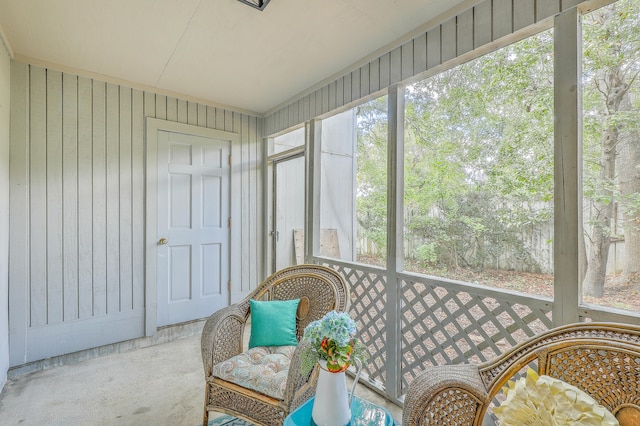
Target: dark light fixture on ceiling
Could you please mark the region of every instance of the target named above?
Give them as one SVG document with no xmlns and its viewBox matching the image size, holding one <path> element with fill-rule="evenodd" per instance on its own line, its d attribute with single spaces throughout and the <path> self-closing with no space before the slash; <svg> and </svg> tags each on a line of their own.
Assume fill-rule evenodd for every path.
<svg viewBox="0 0 640 426">
<path fill-rule="evenodd" d="M 264 10 L 268 4 L 270 0 L 237 0 L 242 3 L 250 6 L 260 10 Z"/>
</svg>

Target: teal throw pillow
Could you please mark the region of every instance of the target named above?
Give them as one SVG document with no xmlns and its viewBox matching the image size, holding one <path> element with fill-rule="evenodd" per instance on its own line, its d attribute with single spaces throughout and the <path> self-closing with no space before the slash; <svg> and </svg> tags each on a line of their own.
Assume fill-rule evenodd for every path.
<svg viewBox="0 0 640 426">
<path fill-rule="evenodd" d="M 275 301 L 260 301 L 250 300 L 251 324 L 251 331 L 249 344 L 249 348 L 260 346 L 296 346 L 298 342 L 296 336 L 296 314 L 300 298 L 295 300 Z"/>
</svg>

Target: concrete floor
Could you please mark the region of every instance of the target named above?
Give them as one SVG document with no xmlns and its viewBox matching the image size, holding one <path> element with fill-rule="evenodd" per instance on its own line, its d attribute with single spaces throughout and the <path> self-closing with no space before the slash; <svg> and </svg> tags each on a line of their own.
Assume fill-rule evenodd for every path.
<svg viewBox="0 0 640 426">
<path fill-rule="evenodd" d="M 63 426 L 90 425 L 178 425 L 193 426 L 201 424 L 204 392 L 204 377 L 200 352 L 200 336 L 197 334 L 168 342 L 84 360 L 68 360 L 66 364 L 49 366 L 39 371 L 24 373 L 10 372 L 8 380 L 0 394 L 0 425 L 58 425 Z M 384 400 L 360 384 L 356 393 L 388 409 L 397 422 L 401 419 L 401 408 Z"/>
</svg>

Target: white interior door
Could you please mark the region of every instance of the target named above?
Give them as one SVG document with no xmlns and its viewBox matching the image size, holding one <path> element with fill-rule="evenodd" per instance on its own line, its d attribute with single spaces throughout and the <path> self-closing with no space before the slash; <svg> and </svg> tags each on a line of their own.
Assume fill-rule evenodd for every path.
<svg viewBox="0 0 640 426">
<path fill-rule="evenodd" d="M 158 214 L 157 281 L 157 326 L 169 325 L 206 317 L 215 311 L 229 304 L 229 271 L 230 165 L 230 141 L 167 131 L 158 131 Z"/>
</svg>

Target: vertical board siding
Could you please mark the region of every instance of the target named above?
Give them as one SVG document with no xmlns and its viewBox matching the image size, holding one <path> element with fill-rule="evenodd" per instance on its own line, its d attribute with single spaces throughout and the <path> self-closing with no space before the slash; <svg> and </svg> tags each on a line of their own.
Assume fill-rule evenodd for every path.
<svg viewBox="0 0 640 426">
<path fill-rule="evenodd" d="M 536 5 L 536 22 L 552 16 L 560 12 L 560 2 L 556 0 L 537 0 Z"/>
<path fill-rule="evenodd" d="M 337 107 L 337 82 L 332 82 L 329 86 L 329 97 L 328 106 L 329 112 Z M 296 103 L 300 104 L 300 100 Z M 293 121 L 297 121 L 299 120 L 295 120 Z"/>
<path fill-rule="evenodd" d="M 120 155 L 119 133 L 120 123 L 119 107 L 120 107 L 118 87 L 112 84 L 107 84 L 106 133 L 106 203 L 105 207 L 106 221 L 106 312 L 110 314 L 119 312 L 120 288 L 119 261 L 120 263 L 119 227 L 121 218 L 119 216 L 120 207 L 119 203 L 120 199 L 119 195 Z"/>
<path fill-rule="evenodd" d="M 366 64 L 361 68 L 360 77 L 360 93 L 361 97 L 370 94 L 370 65 Z"/>
<path fill-rule="evenodd" d="M 397 48 L 390 52 L 389 64 L 390 66 L 390 85 L 398 83 L 402 78 L 402 48 Z"/>
<path fill-rule="evenodd" d="M 46 300 L 48 293 L 46 239 L 42 237 L 46 234 L 47 225 L 46 196 L 47 184 L 46 175 L 47 171 L 46 128 L 46 100 L 46 83 L 46 70 L 37 68 L 30 76 L 30 97 L 29 101 L 30 109 L 29 132 L 31 140 L 29 145 L 30 173 L 28 181 L 30 199 L 28 208 L 31 213 L 30 229 L 38 231 L 29 233 L 30 239 L 29 248 L 30 290 L 29 299 L 31 306 L 29 310 L 31 322 L 30 326 L 41 326 L 47 324 L 48 310 Z"/>
<path fill-rule="evenodd" d="M 62 263 L 62 202 L 62 148 L 62 124 L 59 118 L 62 114 L 62 73 L 48 70 L 46 80 L 46 161 L 46 233 L 46 244 L 43 250 L 46 252 L 47 284 L 47 324 L 60 323 L 63 318 Z M 38 268 L 42 265 L 33 265 Z"/>
<path fill-rule="evenodd" d="M 78 203 L 79 185 L 78 174 L 79 170 L 78 163 L 79 152 L 78 147 L 78 77 L 71 75 L 63 75 L 63 107 L 62 116 L 66 118 L 62 122 L 63 130 L 63 161 L 62 166 L 63 176 L 62 180 L 63 196 L 62 202 L 63 220 L 62 230 L 63 234 L 63 315 L 63 321 L 78 319 L 79 313 L 79 289 L 78 264 L 79 260 L 78 219 Z"/>
<path fill-rule="evenodd" d="M 389 53 L 380 57 L 380 62 L 379 60 L 380 67 L 379 71 L 380 81 L 380 89 L 388 87 L 390 84 L 390 55 Z M 346 98 L 344 103 L 347 103 Z"/>
<path fill-rule="evenodd" d="M 215 108 L 215 121 L 214 128 L 224 130 L 225 128 L 225 117 L 224 110 L 217 108 Z"/>
<path fill-rule="evenodd" d="M 229 111 L 225 111 L 224 113 L 225 119 L 225 125 L 224 129 L 220 129 L 226 131 L 240 133 L 239 128 L 233 124 L 234 122 L 234 116 L 236 116 L 239 114 L 235 114 Z"/>
<path fill-rule="evenodd" d="M 260 236 L 257 219 L 262 208 L 262 204 L 258 204 L 259 195 L 262 191 L 257 186 L 251 183 L 258 181 L 260 175 L 259 170 L 261 166 L 260 157 L 261 152 L 257 138 L 257 123 L 248 116 L 243 114 L 243 121 L 247 121 L 247 127 L 242 129 L 242 134 L 247 135 L 248 155 L 247 162 L 242 164 L 247 164 L 248 168 L 247 172 L 249 183 L 249 202 L 246 208 L 249 212 L 249 219 L 246 225 L 250 231 L 248 240 L 254 243 L 249 245 L 250 249 L 250 261 L 248 262 L 250 273 L 248 281 L 252 289 L 260 280 L 260 275 L 258 267 L 260 257 L 258 247 L 262 245 L 262 240 Z"/>
<path fill-rule="evenodd" d="M 78 80 L 78 108 L 77 112 L 78 128 L 78 160 L 77 164 L 78 186 L 78 196 L 77 200 L 78 218 L 77 234 L 78 242 L 78 319 L 85 319 L 93 316 L 93 157 L 92 134 L 93 94 L 92 80 L 81 77 Z"/>
<path fill-rule="evenodd" d="M 532 24 L 536 21 L 535 18 L 536 0 L 513 0 L 513 30 L 517 31 L 526 27 Z"/>
<path fill-rule="evenodd" d="M 414 64 L 413 75 L 419 74 L 427 70 L 427 34 L 425 33 L 418 37 L 413 40 L 414 46 Z"/>
<path fill-rule="evenodd" d="M 180 113 L 178 112 L 179 106 L 178 108 L 179 101 L 177 98 L 171 97 L 166 97 L 166 119 L 169 121 L 186 123 L 186 108 L 182 108 L 182 112 Z M 186 106 L 186 103 L 183 104 Z"/>
<path fill-rule="evenodd" d="M 369 68 L 370 72 L 370 76 L 369 81 L 370 84 L 369 89 L 369 93 L 373 93 L 378 91 L 380 87 L 380 69 L 379 60 L 377 59 L 372 61 Z"/>
<path fill-rule="evenodd" d="M 457 50 L 456 55 L 461 55 L 474 49 L 474 16 L 473 9 L 464 12 L 457 17 Z"/>
<path fill-rule="evenodd" d="M 299 99 L 269 114 L 265 120 L 265 135 L 271 135 L 295 126 L 341 107 L 355 102 L 377 91 L 412 78 L 444 63 L 548 18 L 584 2 L 584 0 L 485 0 L 432 28 L 409 41 L 301 98 L 304 103 L 309 102 L 309 109 L 303 114 L 291 114 L 289 110 L 301 101 Z M 334 88 L 336 94 L 335 103 L 332 96 Z M 323 97 L 329 92 L 328 103 Z"/>
<path fill-rule="evenodd" d="M 309 96 L 305 96 L 302 103 L 303 113 L 303 120 L 306 121 L 311 118 L 310 111 L 310 105 Z M 337 100 L 339 106 L 342 102 L 343 80 L 342 79 L 338 80 L 336 85 L 337 87 Z"/>
<path fill-rule="evenodd" d="M 358 99 L 361 97 L 360 90 L 360 70 L 356 70 L 351 73 L 351 99 Z M 317 108 L 321 111 L 321 114 L 325 112 L 321 108 Z"/>
<path fill-rule="evenodd" d="M 249 240 L 251 237 L 251 227 L 249 226 L 250 218 L 250 214 L 249 205 L 251 201 L 251 188 L 249 182 L 249 173 L 242 173 L 241 182 L 241 236 L 242 240 Z M 243 262 L 242 277 L 243 291 L 249 290 L 251 275 L 250 261 L 251 257 L 251 247 L 248 245 L 243 245 L 241 250 Z M 250 151 L 249 142 L 246 137 L 241 137 L 241 164 L 248 164 L 250 160 Z M 236 117 L 236 126 L 240 126 L 246 135 L 248 129 L 248 119 L 245 117 Z"/>
<path fill-rule="evenodd" d="M 144 300 L 144 275 L 145 265 L 144 256 L 145 252 L 144 248 L 145 210 L 144 206 L 145 198 L 145 169 L 139 166 L 145 162 L 144 120 L 148 111 L 145 111 L 146 99 L 146 94 L 134 89 L 132 96 L 131 116 L 132 120 L 131 138 L 132 198 L 132 225 L 131 246 L 132 254 L 131 265 L 132 271 L 131 310 L 136 309 L 138 301 Z"/>
<path fill-rule="evenodd" d="M 9 154 L 10 158 L 10 203 L 9 264 L 9 320 L 11 321 L 10 336 L 11 347 L 26 347 L 26 330 L 33 322 L 29 311 L 26 307 L 30 296 L 31 286 L 27 284 L 30 280 L 30 260 L 28 256 L 30 243 L 30 236 L 25 230 L 29 228 L 31 219 L 30 214 L 30 193 L 24 189 L 29 186 L 30 164 L 30 150 L 28 144 L 24 140 L 19 144 L 11 143 Z M 29 109 L 30 93 L 29 75 L 26 65 L 11 60 L 11 83 L 10 94 L 11 100 L 10 135 L 25 135 L 25 139 L 29 139 Z M 9 362 L 12 366 L 21 361 L 19 354 L 11 352 Z M 16 282 L 22 283 L 18 289 L 10 287 Z"/>
<path fill-rule="evenodd" d="M 487 44 L 492 41 L 492 2 L 484 2 L 473 8 L 473 48 L 478 48 Z"/>
<path fill-rule="evenodd" d="M 205 117 L 206 115 L 205 127 L 214 128 L 215 126 L 215 108 L 211 108 L 205 107 Z"/>
<path fill-rule="evenodd" d="M 322 89 L 319 89 L 315 91 L 315 104 L 316 112 L 320 115 L 327 111 L 323 111 L 322 106 Z M 352 90 L 354 90 L 353 87 L 352 85 Z M 358 84 L 358 89 L 359 87 L 359 82 Z"/>
<path fill-rule="evenodd" d="M 93 219 L 92 224 L 93 270 L 92 291 L 93 303 L 91 316 L 99 316 L 106 315 L 106 283 L 107 279 L 106 254 L 106 164 L 106 83 L 93 81 L 93 90 L 92 105 L 93 110 L 92 125 L 93 132 L 92 137 L 93 148 L 92 157 L 93 166 L 92 171 L 92 180 L 93 184 L 92 193 L 93 207 L 92 205 Z"/>
<path fill-rule="evenodd" d="M 15 365 L 144 335 L 145 283 L 145 117 L 152 117 L 239 133 L 241 158 L 234 158 L 235 170 L 241 177 L 239 216 L 233 220 L 242 231 L 240 271 L 238 293 L 252 290 L 262 278 L 260 238 L 263 232 L 258 213 L 261 209 L 262 126 L 260 118 L 248 115 L 26 64 L 15 63 L 12 78 L 12 111 L 24 111 L 24 116 L 12 113 L 12 166 L 11 221 L 16 231 L 11 243 L 11 314 L 13 341 L 25 344 L 12 345 L 11 364 Z M 301 112 L 291 118 L 301 119 Z"/>
<path fill-rule="evenodd" d="M 427 32 L 427 69 L 433 68 L 441 63 L 441 32 L 439 27 L 438 27 Z"/>
<path fill-rule="evenodd" d="M 350 103 L 352 99 L 351 80 L 351 74 L 347 74 L 349 75 L 344 76 L 342 80 L 343 80 L 343 100 L 344 104 Z M 315 117 L 320 114 L 315 114 L 315 109 L 312 105 L 312 113 L 311 118 Z M 311 98 L 312 102 L 316 99 L 314 96 Z"/>
<path fill-rule="evenodd" d="M 512 0 L 493 0 L 493 7 L 492 11 L 493 17 L 493 41 L 512 33 L 513 31 L 513 7 Z"/>
<path fill-rule="evenodd" d="M 300 120 L 300 100 L 298 100 L 292 105 L 293 121 L 296 122 Z"/>
<path fill-rule="evenodd" d="M 401 78 L 406 79 L 414 75 L 414 43 L 412 39 L 401 47 Z"/>
<path fill-rule="evenodd" d="M 198 104 L 197 107 L 197 116 L 196 125 L 200 127 L 207 127 L 207 107 L 204 105 Z"/>
<path fill-rule="evenodd" d="M 262 143 L 264 134 L 263 129 L 264 120 L 255 120 L 250 118 L 250 126 L 249 133 L 250 137 L 255 138 L 252 142 L 254 151 L 253 157 L 254 167 L 253 166 L 254 174 L 250 180 L 255 186 L 255 200 L 251 203 L 252 213 L 251 217 L 254 219 L 250 222 L 254 228 L 254 234 L 253 246 L 255 250 L 255 256 L 252 264 L 255 268 L 254 275 L 254 281 L 256 284 L 262 280 L 263 276 L 264 266 L 261 260 L 264 259 L 266 229 L 263 229 L 263 224 L 260 220 L 263 211 L 263 207 L 267 201 L 263 198 L 264 191 L 262 185 L 257 184 L 262 181 L 263 172 L 262 174 L 263 164 L 262 160 L 265 150 Z"/>
<path fill-rule="evenodd" d="M 155 110 L 155 118 L 162 119 L 168 119 L 168 106 L 167 97 L 163 95 L 155 95 L 155 101 L 156 105 Z M 169 103 L 173 103 L 170 100 Z"/>
<path fill-rule="evenodd" d="M 133 233 L 133 184 L 132 179 L 133 173 L 132 150 L 132 89 L 120 87 L 119 134 L 119 161 L 120 165 L 119 174 L 119 234 L 118 238 L 119 246 L 119 275 L 120 279 L 119 286 L 119 297 L 118 306 L 120 312 L 130 311 L 134 309 L 133 294 L 133 249 L 132 245 Z"/>
<path fill-rule="evenodd" d="M 195 126 L 198 126 L 198 110 L 199 104 L 192 102 L 188 102 L 187 105 L 187 124 Z"/>
<path fill-rule="evenodd" d="M 442 62 L 445 62 L 455 58 L 458 55 L 456 54 L 457 48 L 457 28 L 456 19 L 455 17 L 441 25 L 441 56 Z"/>
</svg>

